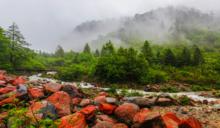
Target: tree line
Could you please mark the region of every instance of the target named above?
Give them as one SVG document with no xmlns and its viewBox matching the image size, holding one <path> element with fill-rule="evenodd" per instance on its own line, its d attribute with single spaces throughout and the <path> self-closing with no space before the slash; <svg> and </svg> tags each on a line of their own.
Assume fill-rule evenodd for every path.
<svg viewBox="0 0 220 128">
<path fill-rule="evenodd" d="M 70 81 L 79 81 L 83 80 L 99 82 L 116 83 L 136 83 L 140 84 L 153 83 L 166 82 L 170 80 L 180 81 L 192 83 L 218 83 L 218 79 L 220 72 L 218 62 L 216 58 L 219 54 L 218 52 L 206 52 L 196 45 L 184 45 L 172 44 L 168 46 L 164 45 L 151 43 L 147 40 L 143 42 L 141 47 L 136 49 L 132 47 L 128 48 L 120 47 L 115 47 L 110 40 L 99 49 L 93 50 L 87 42 L 82 52 L 66 51 L 59 45 L 54 53 L 35 52 L 27 47 L 31 44 L 26 42 L 17 25 L 13 23 L 7 30 L 0 29 L 0 68 L 12 71 L 18 69 L 55 69 L 59 71 L 56 77 L 63 80 Z"/>
</svg>

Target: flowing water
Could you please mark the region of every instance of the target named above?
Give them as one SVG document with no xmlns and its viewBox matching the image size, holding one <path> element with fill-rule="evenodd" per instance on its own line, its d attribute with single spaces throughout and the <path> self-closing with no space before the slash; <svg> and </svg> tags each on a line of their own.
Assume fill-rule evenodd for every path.
<svg viewBox="0 0 220 128">
<path fill-rule="evenodd" d="M 162 95 L 160 94 L 168 95 L 173 97 L 174 96 L 186 96 L 195 101 L 201 101 L 201 102 L 205 100 L 209 102 L 216 101 L 216 100 L 220 100 L 220 98 L 214 98 L 202 96 L 201 95 L 202 92 L 183 92 L 173 93 L 157 92 L 147 92 L 142 90 L 126 89 L 126 91 L 132 93 L 132 92 L 136 92 L 143 95 Z M 74 84 L 69 82 L 65 82 L 58 80 L 49 78 L 45 78 L 41 77 L 41 74 L 38 74 L 36 75 L 29 76 L 29 80 L 31 81 L 35 81 L 39 80 L 43 81 L 54 82 L 54 83 L 58 82 L 64 84 Z M 103 90 L 107 90 L 106 91 L 110 89 L 111 88 L 104 88 L 96 87 L 90 83 L 80 82 L 79 85 L 80 88 L 98 88 Z M 119 93 L 125 89 L 121 90 L 123 89 L 117 89 L 118 94 Z"/>
</svg>

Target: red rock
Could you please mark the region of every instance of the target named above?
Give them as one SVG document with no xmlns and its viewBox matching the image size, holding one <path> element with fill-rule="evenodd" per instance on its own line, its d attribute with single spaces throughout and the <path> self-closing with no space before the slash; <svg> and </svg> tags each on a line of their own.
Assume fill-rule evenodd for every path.
<svg viewBox="0 0 220 128">
<path fill-rule="evenodd" d="M 105 102 L 106 102 L 106 96 L 98 96 L 94 98 L 94 102 L 98 104 Z"/>
<path fill-rule="evenodd" d="M 143 108 L 145 109 L 141 109 L 138 113 L 136 113 L 133 119 L 133 122 L 136 123 L 143 123 L 150 112 L 150 110 L 146 108 Z"/>
<path fill-rule="evenodd" d="M 112 114 L 116 108 L 116 106 L 111 104 L 105 103 L 100 103 L 99 108 L 99 110 L 106 114 Z"/>
<path fill-rule="evenodd" d="M 87 106 L 87 105 L 91 104 L 91 100 L 89 99 L 82 99 L 82 100 L 79 105 L 83 107 Z"/>
<path fill-rule="evenodd" d="M 84 94 L 81 92 L 82 91 L 75 86 L 73 85 L 64 85 L 62 89 L 62 91 L 66 92 L 72 97 L 78 97 L 83 98 Z"/>
<path fill-rule="evenodd" d="M 125 124 L 121 123 L 116 123 L 118 124 L 114 124 L 112 128 L 127 128 L 129 127 Z"/>
<path fill-rule="evenodd" d="M 108 96 L 108 93 L 106 92 L 101 92 L 97 95 L 100 96 Z"/>
<path fill-rule="evenodd" d="M 175 103 L 169 98 L 159 98 L 156 103 L 156 104 L 161 105 L 170 105 Z"/>
<path fill-rule="evenodd" d="M 192 117 L 191 117 L 187 119 L 182 121 L 179 125 L 179 128 L 202 128 L 202 126 L 200 122 L 196 119 Z"/>
<path fill-rule="evenodd" d="M 90 118 L 94 117 L 96 109 L 96 106 L 92 105 L 90 105 L 86 107 L 81 110 L 80 109 L 80 113 L 81 113 L 85 115 L 87 119 L 92 119 Z"/>
<path fill-rule="evenodd" d="M 3 104 L 7 104 L 14 103 L 16 101 L 16 97 L 17 97 L 15 93 L 14 95 L 10 96 L 10 97 L 5 99 L 1 101 L 0 102 L 0 106 L 5 105 Z"/>
<path fill-rule="evenodd" d="M 66 92 L 60 91 L 58 92 L 57 92 L 53 94 L 49 97 L 47 98 L 47 102 L 48 101 L 54 105 L 57 111 L 59 116 L 61 117 L 67 115 L 69 115 L 71 113 L 70 108 L 70 104 L 71 100 L 69 95 Z"/>
<path fill-rule="evenodd" d="M 0 88 L 0 94 L 4 94 L 8 93 L 12 91 L 15 91 L 16 89 L 16 87 L 14 86 L 7 86 L 3 88 Z"/>
<path fill-rule="evenodd" d="M 148 112 L 148 114 L 145 118 L 144 122 L 138 123 L 138 122 L 133 124 L 132 127 L 133 128 L 166 128 L 166 124 L 165 126 L 163 119 L 159 113 L 155 112 Z"/>
<path fill-rule="evenodd" d="M 42 88 L 38 88 L 34 87 L 36 88 L 29 88 L 28 91 L 29 96 L 34 99 L 36 98 L 40 98 L 44 97 L 44 93 Z"/>
<path fill-rule="evenodd" d="M 114 123 L 118 122 L 116 120 L 112 118 L 107 115 L 97 115 L 96 118 L 97 118 L 97 122 L 101 121 L 105 121 Z"/>
<path fill-rule="evenodd" d="M 101 122 L 96 123 L 96 125 L 91 128 L 112 128 L 114 124 L 115 123 L 105 121 L 101 121 Z"/>
<path fill-rule="evenodd" d="M 48 84 L 44 84 L 43 86 L 47 92 L 51 92 L 54 93 L 59 91 L 62 87 L 62 85 L 61 84 L 53 83 L 46 83 Z"/>
<path fill-rule="evenodd" d="M 0 72 L 0 80 L 5 80 L 5 73 L 4 72 Z"/>
<path fill-rule="evenodd" d="M 178 128 L 178 124 L 182 121 L 174 114 L 172 113 L 168 113 L 163 116 L 162 117 L 163 120 L 166 126 L 166 128 Z"/>
<path fill-rule="evenodd" d="M 114 112 L 116 116 L 120 119 L 124 120 L 125 121 L 132 121 L 134 116 L 135 116 L 135 114 L 139 111 L 139 107 L 135 104 L 131 103 L 125 103 L 116 108 L 115 112 Z"/>
<path fill-rule="evenodd" d="M 5 85 L 6 83 L 6 81 L 2 80 L 0 80 L 0 85 Z"/>
<path fill-rule="evenodd" d="M 85 117 L 82 113 L 76 113 L 74 114 L 62 117 L 61 119 L 61 123 L 59 124 L 58 128 L 88 128 L 88 126 L 86 122 Z"/>
<path fill-rule="evenodd" d="M 47 101 L 39 101 L 41 102 L 36 102 L 32 103 L 30 107 L 29 106 L 27 113 L 25 114 L 33 120 L 33 121 L 40 120 L 49 116 L 50 118 L 55 119 L 56 117 L 55 107 Z"/>
<path fill-rule="evenodd" d="M 18 77 L 16 77 L 12 82 L 13 85 L 18 85 L 23 84 L 27 81 L 23 78 L 25 77 L 20 76 Z"/>
<path fill-rule="evenodd" d="M 74 105 L 78 105 L 81 101 L 83 99 L 79 98 L 75 97 L 77 98 L 73 98 L 72 101 L 73 106 Z"/>
</svg>

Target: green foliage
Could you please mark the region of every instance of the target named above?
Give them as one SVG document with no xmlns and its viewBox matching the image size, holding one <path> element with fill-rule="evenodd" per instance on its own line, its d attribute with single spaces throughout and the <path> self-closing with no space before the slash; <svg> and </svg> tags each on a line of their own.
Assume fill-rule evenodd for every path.
<svg viewBox="0 0 220 128">
<path fill-rule="evenodd" d="M 200 64 L 204 63 L 204 59 L 200 50 L 196 45 L 194 49 L 193 60 L 193 64 L 197 66 L 198 65 L 202 65 Z"/>
<path fill-rule="evenodd" d="M 132 36 L 129 38 L 123 36 L 123 32 L 119 34 L 126 39 L 122 39 L 125 46 L 135 46 L 132 48 L 125 48 L 121 47 L 116 49 L 111 41 L 107 42 L 102 48 L 101 51 L 97 50 L 91 55 L 92 50 L 88 44 L 85 45 L 83 52 L 75 52 L 71 51 L 67 52 L 59 45 L 54 53 L 47 53 L 41 52 L 37 53 L 31 49 L 27 48 L 28 44 L 19 30 L 17 25 L 14 24 L 6 31 L 0 28 L 0 69 L 4 69 L 12 71 L 19 69 L 29 70 L 50 69 L 58 70 L 58 78 L 63 80 L 72 81 L 76 81 L 87 80 L 95 82 L 99 81 L 111 83 L 119 83 L 128 84 L 164 83 L 171 80 L 200 86 L 202 87 L 193 87 L 192 90 L 205 90 L 204 85 L 214 86 L 216 89 L 220 83 L 220 42 L 220 33 L 203 29 L 194 30 L 185 32 L 186 39 L 180 39 L 158 44 L 150 43 L 146 41 L 142 44 L 141 38 L 137 38 L 138 36 Z M 169 88 L 164 88 L 165 91 L 175 91 L 175 89 Z"/>
<path fill-rule="evenodd" d="M 149 72 L 148 79 L 148 83 L 161 83 L 168 82 L 169 78 L 170 79 L 168 74 L 165 72 L 160 70 L 150 69 Z"/>
<path fill-rule="evenodd" d="M 13 128 L 25 127 L 26 128 L 57 128 L 57 126 L 54 122 L 53 120 L 49 119 L 48 118 L 39 120 L 34 122 L 32 121 L 31 120 L 27 115 L 26 117 L 27 108 L 14 108 L 10 110 L 9 113 L 7 120 L 7 123 L 8 127 Z"/>
<path fill-rule="evenodd" d="M 111 41 L 109 41 L 109 42 L 105 44 L 102 48 L 101 52 L 101 56 L 105 56 L 114 54 L 115 53 L 115 49 Z"/>
<path fill-rule="evenodd" d="M 83 52 L 86 53 L 90 54 L 91 52 L 91 51 L 90 47 L 88 43 L 87 42 L 84 48 Z"/>
<path fill-rule="evenodd" d="M 120 92 L 121 97 L 122 96 L 129 97 L 142 96 L 144 95 L 139 92 L 134 90 L 131 91 L 127 89 L 122 89 Z"/>
<path fill-rule="evenodd" d="M 191 99 L 189 97 L 185 96 L 181 96 L 181 98 L 180 96 L 178 100 L 180 104 L 181 105 L 185 106 L 186 105 L 190 105 L 191 101 Z"/>
<path fill-rule="evenodd" d="M 10 26 L 9 25 L 9 29 L 5 32 L 7 37 L 10 41 L 9 40 L 8 48 L 10 49 L 9 54 L 9 58 L 8 58 L 10 63 L 14 69 L 18 69 L 19 67 L 22 63 L 24 61 L 28 60 L 30 56 L 28 55 L 29 51 L 29 49 L 25 47 L 27 47 L 29 45 L 25 40 L 23 36 L 19 30 L 18 26 L 14 23 Z"/>
<path fill-rule="evenodd" d="M 146 40 L 144 43 L 143 47 L 142 47 L 141 51 L 144 56 L 146 60 L 148 60 L 149 63 L 151 63 L 153 58 L 153 55 L 152 50 L 148 41 Z"/>
<path fill-rule="evenodd" d="M 126 49 L 120 48 L 117 53 L 99 58 L 98 62 L 95 69 L 95 76 L 96 76 L 101 80 L 108 82 L 114 82 L 112 83 L 123 82 L 138 82 L 140 83 L 145 82 L 145 78 L 147 77 L 148 71 L 148 65 L 147 61 L 143 58 L 143 56 L 137 54 L 137 53 L 138 52 L 131 48 L 130 49 Z"/>
<path fill-rule="evenodd" d="M 184 48 L 181 54 L 180 58 L 179 62 L 180 60 L 179 65 L 180 66 L 187 66 L 191 65 L 191 54 L 189 49 L 185 47 Z"/>
<path fill-rule="evenodd" d="M 177 87 L 173 86 L 164 86 L 166 87 L 162 87 L 161 90 L 163 92 L 175 93 L 179 91 L 178 90 Z"/>
<path fill-rule="evenodd" d="M 174 54 L 171 49 L 167 49 L 165 52 L 164 59 L 164 64 L 167 65 L 175 66 L 176 64 L 176 58 Z"/>
<path fill-rule="evenodd" d="M 96 57 L 99 57 L 100 55 L 100 53 L 98 49 L 96 49 L 95 54 Z"/>
<path fill-rule="evenodd" d="M 83 79 L 87 74 L 88 77 L 88 70 L 85 66 L 81 65 L 77 64 L 79 65 L 72 65 L 67 67 L 63 67 L 59 69 L 58 74 L 58 78 L 62 80 L 69 81 L 79 81 Z"/>
<path fill-rule="evenodd" d="M 25 108 L 20 108 L 22 109 L 13 108 L 15 109 L 11 109 L 9 112 L 9 116 L 7 121 L 8 123 L 8 127 L 13 128 L 23 127 L 24 126 L 29 128 L 31 127 L 30 120 L 26 115 L 27 109 Z"/>
<path fill-rule="evenodd" d="M 52 120 L 48 118 L 44 119 L 43 119 L 39 121 L 40 128 L 58 128 L 58 127 L 53 120 Z"/>
<path fill-rule="evenodd" d="M 62 46 L 58 45 L 56 51 L 55 52 L 55 56 L 58 57 L 64 57 L 64 48 L 63 50 Z"/>
</svg>

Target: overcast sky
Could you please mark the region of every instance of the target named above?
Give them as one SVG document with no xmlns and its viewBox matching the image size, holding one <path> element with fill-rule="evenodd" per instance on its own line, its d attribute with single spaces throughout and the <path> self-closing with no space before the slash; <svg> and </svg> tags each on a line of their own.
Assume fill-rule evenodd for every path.
<svg viewBox="0 0 220 128">
<path fill-rule="evenodd" d="M 219 11 L 220 0 L 0 0 L 0 24 L 3 28 L 7 28 L 12 22 L 16 22 L 20 28 L 21 31 L 26 38 L 27 41 L 32 44 L 31 48 L 36 49 L 40 49 L 44 51 L 53 51 L 56 47 L 57 44 L 61 44 L 63 43 L 58 41 L 64 36 L 72 31 L 74 27 L 79 24 L 88 20 L 96 20 L 108 18 L 116 18 L 124 16 L 132 16 L 136 13 L 143 13 L 149 10 L 170 5 L 181 5 L 193 7 L 200 9 L 204 11 Z"/>
</svg>

